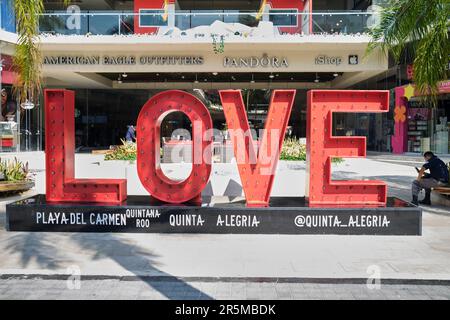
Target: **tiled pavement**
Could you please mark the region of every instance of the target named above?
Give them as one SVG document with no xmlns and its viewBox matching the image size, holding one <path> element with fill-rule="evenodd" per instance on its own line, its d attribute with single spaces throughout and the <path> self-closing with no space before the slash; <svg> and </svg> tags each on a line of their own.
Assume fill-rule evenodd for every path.
<svg viewBox="0 0 450 320">
<path fill-rule="evenodd" d="M 224 300 L 231 299 L 235 300 L 246 299 L 277 300 L 317 299 L 324 300 L 394 299 L 428 300 L 433 299 L 446 300 L 450 299 L 450 284 L 446 282 L 442 283 L 423 282 L 425 284 L 385 284 L 381 283 L 379 288 L 370 288 L 364 283 L 332 283 L 278 282 L 220 281 L 220 279 L 208 279 L 184 282 L 180 280 L 155 280 L 137 279 L 133 280 L 111 279 L 105 279 L 97 280 L 93 279 L 77 281 L 60 279 L 61 280 L 34 278 L 29 279 L 13 278 L 0 279 L 0 299 L 121 299 L 148 299 L 153 300 L 158 299 L 197 300 L 213 299 Z"/>
</svg>

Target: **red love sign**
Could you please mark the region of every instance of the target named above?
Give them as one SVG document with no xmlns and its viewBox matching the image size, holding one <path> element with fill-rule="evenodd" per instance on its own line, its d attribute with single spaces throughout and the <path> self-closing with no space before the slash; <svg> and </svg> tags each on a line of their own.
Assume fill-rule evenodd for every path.
<svg viewBox="0 0 450 320">
<path fill-rule="evenodd" d="M 137 168 L 139 177 L 146 190 L 156 199 L 169 203 L 200 202 L 202 190 L 208 182 L 211 170 L 212 121 L 206 106 L 194 96 L 184 91 L 170 90 L 155 95 L 143 107 L 137 120 Z M 384 205 L 386 201 L 386 184 L 379 181 L 355 181 L 335 182 L 331 181 L 331 160 L 332 156 L 349 157 L 365 157 L 366 144 L 365 137 L 332 137 L 332 112 L 387 112 L 389 104 L 389 91 L 325 91 L 315 90 L 308 92 L 307 144 L 307 198 L 311 206 L 339 204 L 360 206 L 369 205 Z M 264 130 L 260 133 L 261 141 L 254 141 L 247 118 L 241 92 L 236 90 L 219 91 L 234 150 L 237 164 L 248 206 L 260 207 L 268 206 L 277 164 L 295 96 L 295 90 L 274 90 L 271 100 Z M 59 89 L 49 89 L 45 91 L 46 155 L 46 199 L 51 202 L 97 202 L 122 203 L 126 198 L 126 179 L 75 179 L 74 164 L 74 91 Z M 192 123 L 193 131 L 192 151 L 193 163 L 191 174 L 183 182 L 173 181 L 164 175 L 160 167 L 160 126 L 166 115 L 177 111 L 185 113 Z"/>
</svg>

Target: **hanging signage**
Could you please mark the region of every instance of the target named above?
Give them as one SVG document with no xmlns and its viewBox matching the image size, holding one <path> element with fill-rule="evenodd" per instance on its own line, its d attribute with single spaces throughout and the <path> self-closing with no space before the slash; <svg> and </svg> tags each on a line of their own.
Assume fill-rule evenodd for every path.
<svg viewBox="0 0 450 320">
<path fill-rule="evenodd" d="M 111 56 L 107 55 L 101 56 L 68 56 L 64 55 L 62 56 L 45 56 L 43 60 L 44 65 L 139 65 L 200 65 L 204 64 L 204 58 L 201 56 L 141 56 L 137 58 L 136 56 L 128 55 Z"/>
<path fill-rule="evenodd" d="M 315 65 L 331 65 L 338 66 L 344 63 L 344 59 L 340 56 L 334 56 L 320 55 L 316 57 L 314 61 Z M 359 59 L 358 55 L 353 54 L 348 56 L 348 64 L 351 65 L 358 65 L 359 63 Z"/>
<path fill-rule="evenodd" d="M 289 64 L 287 58 L 283 57 L 271 56 L 265 54 L 260 57 L 256 56 L 244 57 L 225 57 L 223 61 L 223 66 L 226 68 L 288 68 Z"/>
<path fill-rule="evenodd" d="M 342 64 L 342 57 L 336 57 L 338 56 L 331 57 L 324 55 L 320 55 L 315 58 L 315 64 L 318 65 L 333 65 L 337 66 L 341 64 Z"/>
</svg>

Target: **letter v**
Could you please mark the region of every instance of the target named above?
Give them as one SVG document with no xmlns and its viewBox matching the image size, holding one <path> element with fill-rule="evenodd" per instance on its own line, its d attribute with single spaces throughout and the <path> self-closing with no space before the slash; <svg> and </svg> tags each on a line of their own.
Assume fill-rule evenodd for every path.
<svg viewBox="0 0 450 320">
<path fill-rule="evenodd" d="M 234 151 L 243 188 L 246 198 L 247 206 L 252 207 L 263 207 L 268 206 L 276 168 L 283 142 L 286 128 L 289 120 L 295 96 L 296 90 L 274 90 L 272 95 L 264 130 L 260 139 L 258 148 L 258 142 L 254 142 L 251 133 L 242 97 L 240 90 L 221 90 L 219 92 L 223 107 L 229 131 L 230 137 L 233 143 Z"/>
</svg>

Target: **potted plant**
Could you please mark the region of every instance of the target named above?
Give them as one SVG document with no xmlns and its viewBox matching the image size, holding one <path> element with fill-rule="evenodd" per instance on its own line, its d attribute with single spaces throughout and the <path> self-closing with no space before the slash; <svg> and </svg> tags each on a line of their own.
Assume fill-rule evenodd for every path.
<svg viewBox="0 0 450 320">
<path fill-rule="evenodd" d="M 34 186 L 34 182 L 30 179 L 29 174 L 28 163 L 23 163 L 15 158 L 14 157 L 14 161 L 8 160 L 0 160 L 0 194 L 4 195 L 5 193 L 10 194 L 18 193 L 23 192 L 30 189 Z"/>
<path fill-rule="evenodd" d="M 136 159 L 137 151 L 136 142 L 126 141 L 122 139 L 121 138 L 122 144 L 122 145 L 116 147 L 105 155 L 105 161 L 117 160 L 121 160 L 128 161 L 131 165 Z"/>
</svg>

